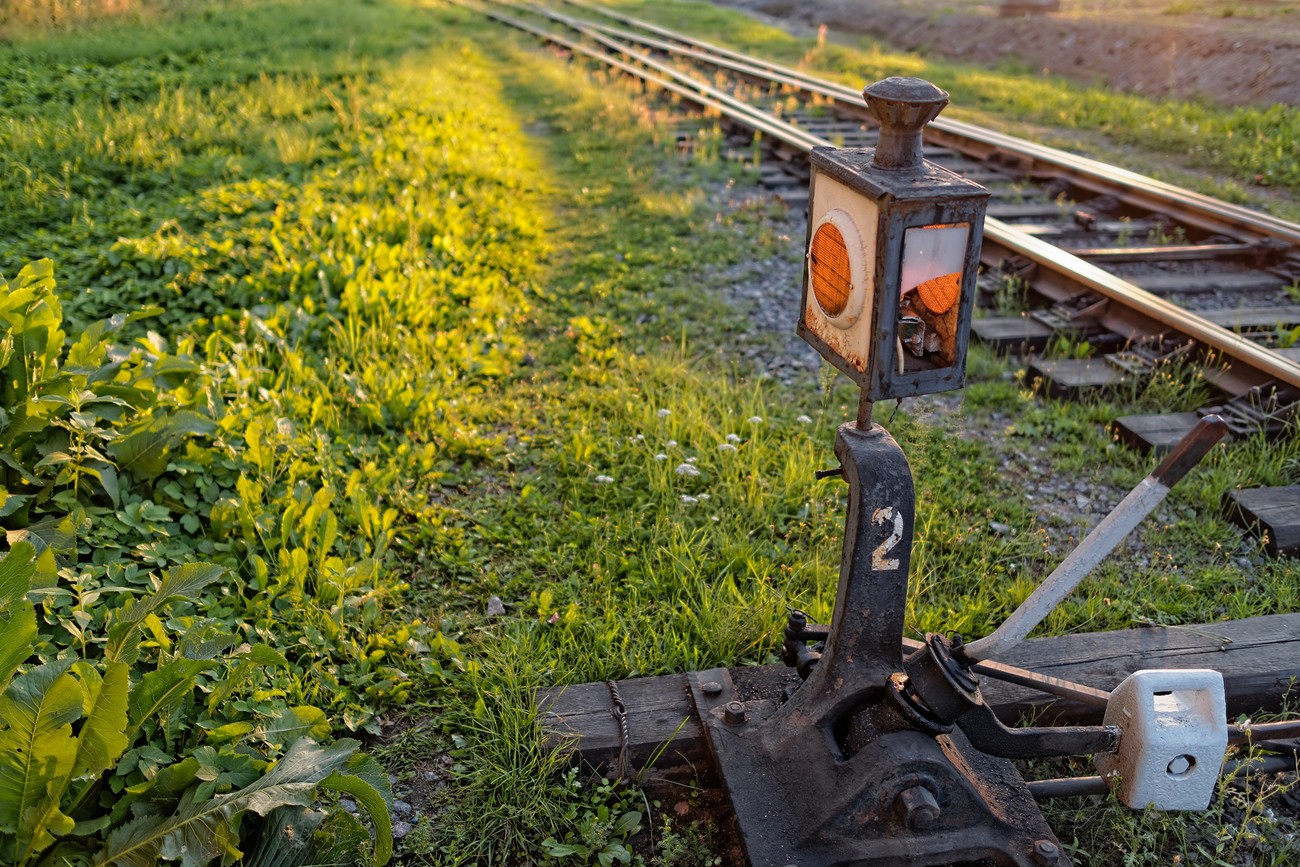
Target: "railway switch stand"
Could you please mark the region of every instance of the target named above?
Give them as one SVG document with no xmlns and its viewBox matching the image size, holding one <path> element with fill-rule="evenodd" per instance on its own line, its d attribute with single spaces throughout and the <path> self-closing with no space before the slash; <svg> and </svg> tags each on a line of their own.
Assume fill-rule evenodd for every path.
<svg viewBox="0 0 1300 867">
<path fill-rule="evenodd" d="M 1130 803 L 1145 798 L 1176 809 L 1205 804 L 1204 774 L 1215 775 L 1226 744 L 1222 680 L 1212 672 L 1140 672 L 1115 691 L 1103 726 L 1007 728 L 983 700 L 976 668 L 1025 636 L 1223 435 L 1222 420 L 1205 420 L 1064 562 L 996 633 L 966 646 L 960 638 L 931 634 L 918 649 L 903 656 L 903 632 L 915 506 L 913 478 L 904 452 L 884 428 L 871 422 L 871 402 L 961 387 L 986 191 L 921 159 L 920 131 L 947 103 L 947 94 L 923 80 L 891 78 L 868 87 L 864 94 L 883 131 L 876 151 L 814 150 L 807 261 L 799 333 L 862 388 L 858 419 L 839 428 L 834 448 L 849 489 L 841 572 L 831 625 L 818 628 L 794 611 L 785 630 L 785 657 L 803 681 L 783 698 L 743 695 L 731 681 L 688 675 L 692 697 L 734 810 L 747 856 L 753 865 L 942 865 L 986 859 L 1015 867 L 1068 866 L 1066 856 L 1009 758 L 1101 755 L 1103 773 L 1118 770 L 1126 776 Z M 1194 732 L 1195 743 L 1180 743 L 1180 732 Z"/>
</svg>

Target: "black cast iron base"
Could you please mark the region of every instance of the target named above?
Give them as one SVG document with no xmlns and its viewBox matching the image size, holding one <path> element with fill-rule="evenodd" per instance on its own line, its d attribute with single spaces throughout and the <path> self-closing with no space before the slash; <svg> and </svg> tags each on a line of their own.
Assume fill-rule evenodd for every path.
<svg viewBox="0 0 1300 867">
<path fill-rule="evenodd" d="M 724 671 L 690 675 L 692 695 L 735 812 L 746 853 L 753 867 L 845 865 L 920 867 L 986 860 L 1011 867 L 1065 867 L 1067 862 L 1019 775 L 1008 761 L 979 753 L 951 723 L 958 716 L 916 698 L 901 653 L 915 504 L 912 474 L 902 450 L 882 427 L 841 426 L 834 445 L 849 492 L 841 570 L 833 618 L 824 647 L 803 682 L 784 703 L 738 696 Z M 978 689 L 971 680 L 969 700 L 978 704 Z"/>
<path fill-rule="evenodd" d="M 909 867 L 989 862 L 1018 867 L 1068 867 L 1069 863 L 1011 761 L 985 755 L 971 747 L 959 729 L 938 737 L 906 730 L 880 736 L 847 760 L 836 743 L 819 730 L 791 731 L 772 718 L 780 706 L 773 700 L 740 700 L 725 668 L 687 675 L 692 695 L 737 820 L 742 844 L 752 867 L 828 867 L 834 865 Z"/>
</svg>

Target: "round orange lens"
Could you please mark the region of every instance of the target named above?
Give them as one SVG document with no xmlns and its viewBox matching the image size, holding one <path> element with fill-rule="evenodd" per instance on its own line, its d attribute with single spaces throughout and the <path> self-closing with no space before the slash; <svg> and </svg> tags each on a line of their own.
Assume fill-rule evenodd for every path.
<svg viewBox="0 0 1300 867">
<path fill-rule="evenodd" d="M 852 288 L 849 255 L 843 236 L 834 224 L 826 221 L 814 233 L 810 249 L 810 279 L 816 301 L 827 315 L 833 317 L 839 316 L 846 308 Z"/>
</svg>

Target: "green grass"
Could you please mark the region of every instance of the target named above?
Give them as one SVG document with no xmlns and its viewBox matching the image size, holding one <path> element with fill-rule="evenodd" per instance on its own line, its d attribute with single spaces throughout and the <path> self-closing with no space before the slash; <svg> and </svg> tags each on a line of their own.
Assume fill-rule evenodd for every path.
<svg viewBox="0 0 1300 867">
<path fill-rule="evenodd" d="M 844 489 L 811 473 L 832 464 L 834 427 L 851 416 L 854 393 L 752 380 L 726 359 L 746 327 L 707 290 L 717 269 L 788 252 L 765 207 L 723 210 L 710 191 L 753 175 L 702 147 L 694 158 L 675 155 L 673 130 L 645 111 L 639 92 L 606 75 L 584 79 L 527 40 L 454 7 L 288 0 L 177 17 L 164 27 L 130 24 L 26 40 L 0 50 L 0 272 L 42 255 L 54 257 L 72 332 L 102 316 L 155 303 L 166 311 L 122 336 L 141 355 L 185 356 L 202 378 L 164 385 L 160 404 L 210 416 L 217 428 L 178 446 L 154 480 L 125 473 L 120 505 L 92 484 L 42 508 L 71 508 L 85 523 L 59 577 L 79 594 L 112 592 L 160 560 L 212 559 L 230 569 L 229 588 L 196 603 L 191 616 L 216 618 L 287 653 L 295 666 L 252 683 L 232 701 L 231 718 L 262 720 L 279 705 L 318 704 L 337 730 L 389 727 L 377 753 L 405 785 L 434 770 L 446 785 L 399 851 L 409 863 L 620 861 L 638 825 L 644 859 L 690 864 L 709 836 L 631 792 L 564 774 L 565 760 L 542 745 L 532 691 L 544 686 L 773 660 L 786 605 L 828 621 L 838 575 Z M 1068 521 L 1044 524 L 1024 491 L 1043 476 L 1070 476 L 1122 490 L 1140 479 L 1150 463 L 1115 447 L 1103 424 L 1121 411 L 1162 401 L 1170 383 L 1077 407 L 1037 399 L 993 357 L 975 352 L 964 410 L 935 420 L 907 401 L 890 423 L 917 474 L 918 513 L 907 628 L 987 633 L 1059 559 L 1083 528 Z M 1294 479 L 1298 449 L 1252 442 L 1219 451 L 1178 489 L 1159 522 L 1078 591 L 1044 626 L 1050 632 L 1196 622 L 1297 609 L 1300 570 L 1288 563 L 1240 564 L 1259 553 L 1216 516 L 1223 490 Z M 1126 846 L 1154 863 L 1182 850 L 1181 817 L 1160 817 L 1161 833 L 1127 832 L 1128 812 L 1114 811 L 1099 837 L 1080 837 L 1081 863 L 1121 863 Z M 692 22 L 795 57 L 808 46 L 710 7 L 691 8 Z M 1059 813 L 1066 835 L 1097 821 Z M 504 600 L 506 616 L 486 616 L 491 596 Z M 53 608 L 46 631 L 76 616 Z M 712 120 L 699 122 L 703 141 L 718 137 Z"/>
</svg>

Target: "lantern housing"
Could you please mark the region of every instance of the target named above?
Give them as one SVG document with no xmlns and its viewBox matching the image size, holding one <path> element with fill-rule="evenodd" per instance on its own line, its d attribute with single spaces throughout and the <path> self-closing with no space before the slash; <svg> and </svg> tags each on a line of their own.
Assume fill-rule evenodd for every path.
<svg viewBox="0 0 1300 867">
<path fill-rule="evenodd" d="M 963 386 L 984 217 L 989 194 L 986 189 L 922 158 L 921 131 L 948 103 L 948 93 L 921 79 L 892 77 L 865 88 L 863 97 L 882 126 L 878 147 L 861 149 L 813 148 L 808 230 L 799 335 L 862 387 L 865 399 L 871 401 L 953 390 Z"/>
</svg>

